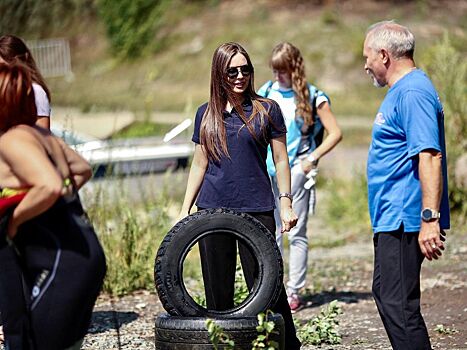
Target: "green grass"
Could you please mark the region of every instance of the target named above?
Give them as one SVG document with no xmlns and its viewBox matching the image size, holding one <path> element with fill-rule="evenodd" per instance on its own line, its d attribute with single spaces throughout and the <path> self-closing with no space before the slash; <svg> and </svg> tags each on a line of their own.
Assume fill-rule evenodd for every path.
<svg viewBox="0 0 467 350">
<path fill-rule="evenodd" d="M 121 180 L 113 180 L 111 185 L 107 182 L 98 182 L 94 184 L 92 192 L 85 187 L 82 194 L 84 204 L 97 233 L 106 255 L 108 269 L 104 284 L 104 291 L 112 295 L 123 295 L 139 289 L 153 290 L 154 286 L 153 272 L 155 256 L 161 241 L 172 225 L 170 211 L 180 200 L 180 194 L 169 190 L 173 187 L 181 187 L 179 182 L 184 182 L 185 177 L 181 178 L 176 174 L 167 174 L 167 178 L 161 181 L 160 177 L 147 180 L 144 184 L 140 183 L 129 187 Z M 141 194 L 137 202 L 131 199 L 131 194 L 134 190 Z M 144 189 L 138 188 L 144 185 Z"/>
<path fill-rule="evenodd" d="M 112 135 L 112 139 L 132 138 L 136 137 L 155 136 L 163 136 L 177 124 L 156 123 L 148 121 L 136 121 L 127 127 L 119 131 Z"/>
<path fill-rule="evenodd" d="M 332 229 L 340 233 L 346 233 L 347 239 L 356 238 L 360 236 L 367 236 L 371 234 L 370 220 L 369 217 L 367 199 L 367 187 L 366 176 L 363 174 L 357 174 L 350 180 L 346 180 L 334 178 L 326 182 L 325 191 L 330 194 L 324 204 L 324 219 L 327 225 Z"/>
</svg>

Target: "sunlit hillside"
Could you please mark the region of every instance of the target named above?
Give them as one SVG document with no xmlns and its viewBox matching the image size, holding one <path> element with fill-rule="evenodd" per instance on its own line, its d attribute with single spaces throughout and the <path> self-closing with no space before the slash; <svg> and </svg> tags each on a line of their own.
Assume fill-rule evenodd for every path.
<svg viewBox="0 0 467 350">
<path fill-rule="evenodd" d="M 268 58 L 272 47 L 278 42 L 287 40 L 299 47 L 306 59 L 307 72 L 309 79 L 330 94 L 335 112 L 341 116 L 354 115 L 368 116 L 373 114 L 384 92 L 373 88 L 363 70 L 362 43 L 366 28 L 373 22 L 386 19 L 394 19 L 410 27 L 415 33 L 417 40 L 416 57 L 417 63 L 423 66 L 424 53 L 447 33 L 456 47 L 466 50 L 466 25 L 467 3 L 463 1 L 380 1 L 359 0 L 297 1 L 246 1 L 194 1 L 170 0 L 159 29 L 153 36 L 153 49 L 146 52 L 142 57 L 131 60 L 118 59 L 111 52 L 104 24 L 95 8 L 98 1 L 88 0 L 88 8 L 63 28 L 48 31 L 42 30 L 41 38 L 66 36 L 71 44 L 73 79 L 54 78 L 49 80 L 53 94 L 54 105 L 76 106 L 85 111 L 95 110 L 168 111 L 191 110 L 208 98 L 210 67 L 213 50 L 220 44 L 227 41 L 237 41 L 244 45 L 251 55 L 256 70 L 255 79 L 257 88 L 270 77 Z M 37 38 L 37 31 L 23 35 Z"/>
</svg>

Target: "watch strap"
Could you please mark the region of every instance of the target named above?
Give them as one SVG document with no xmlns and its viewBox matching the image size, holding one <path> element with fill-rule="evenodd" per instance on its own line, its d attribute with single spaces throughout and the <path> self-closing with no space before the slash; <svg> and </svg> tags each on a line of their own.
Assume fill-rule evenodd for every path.
<svg viewBox="0 0 467 350">
<path fill-rule="evenodd" d="M 287 192 L 282 192 L 284 193 L 280 193 L 278 197 L 279 197 L 279 201 L 282 197 L 286 197 L 289 198 L 292 202 L 293 200 L 293 196 L 292 194 Z"/>
</svg>

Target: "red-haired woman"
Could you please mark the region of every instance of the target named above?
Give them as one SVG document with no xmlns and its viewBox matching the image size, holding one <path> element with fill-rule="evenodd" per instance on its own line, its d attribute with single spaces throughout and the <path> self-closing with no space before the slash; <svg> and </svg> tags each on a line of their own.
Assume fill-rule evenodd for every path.
<svg viewBox="0 0 467 350">
<path fill-rule="evenodd" d="M 0 62 L 4 62 L 8 64 L 19 62 L 23 64 L 31 70 L 32 84 L 34 91 L 37 118 L 36 125 L 40 126 L 47 129 L 50 129 L 50 124 L 51 106 L 50 108 L 51 94 L 44 80 L 29 49 L 21 38 L 13 35 L 5 35 L 0 37 Z"/>
<path fill-rule="evenodd" d="M 260 97 L 254 91 L 254 70 L 249 56 L 243 47 L 236 43 L 225 43 L 215 50 L 212 61 L 210 95 L 209 102 L 201 106 L 196 113 L 195 128 L 192 140 L 196 145 L 185 196 L 180 217 L 188 215 L 195 201 L 198 209 L 217 208 L 226 208 L 248 213 L 263 223 L 271 232 L 275 232 L 274 210 L 275 202 L 266 168 L 267 146 L 271 145 L 277 172 L 278 185 L 280 190 L 281 223 L 283 231 L 288 231 L 295 225 L 297 218 L 292 210 L 290 190 L 290 172 L 286 148 L 284 121 L 279 107 L 274 101 Z M 207 305 L 209 309 L 224 310 L 233 308 L 234 280 L 236 261 L 236 240 L 225 235 L 211 235 L 199 242 Z M 285 320 L 286 348 L 292 350 L 300 348 L 300 343 L 296 336 L 294 326 L 284 287 L 273 311 L 281 313 Z M 246 248 L 238 241 L 240 255 L 247 285 L 252 286 L 254 281 L 254 259 Z"/>
<path fill-rule="evenodd" d="M 105 273 L 105 257 L 92 227 L 88 221 L 77 196 L 77 190 L 92 176 L 89 164 L 61 140 L 55 137 L 46 129 L 36 126 L 37 114 L 30 70 L 18 63 L 0 64 L 0 215 L 0 308 L 4 322 L 5 342 L 8 349 L 60 350 L 79 347 L 90 323 L 93 306 L 101 287 Z M 12 206 L 12 198 L 17 198 L 16 205 Z"/>
</svg>

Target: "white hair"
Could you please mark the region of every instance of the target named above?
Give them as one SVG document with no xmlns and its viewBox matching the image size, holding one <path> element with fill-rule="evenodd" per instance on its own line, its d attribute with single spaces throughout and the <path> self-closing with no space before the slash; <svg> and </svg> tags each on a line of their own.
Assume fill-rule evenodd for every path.
<svg viewBox="0 0 467 350">
<path fill-rule="evenodd" d="M 413 55 L 415 47 L 415 38 L 408 28 L 396 23 L 397 22 L 390 20 L 392 21 L 384 21 L 376 23 L 370 26 L 367 31 L 367 44 L 369 48 L 378 51 L 385 48 L 394 58 L 398 59 L 404 57 L 413 58 Z"/>
</svg>

